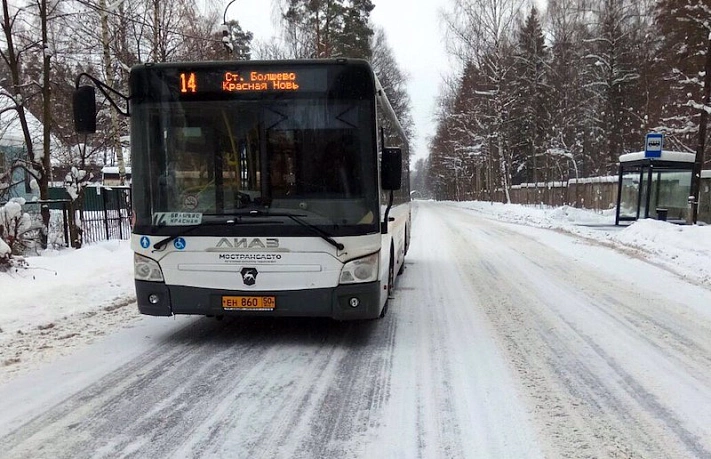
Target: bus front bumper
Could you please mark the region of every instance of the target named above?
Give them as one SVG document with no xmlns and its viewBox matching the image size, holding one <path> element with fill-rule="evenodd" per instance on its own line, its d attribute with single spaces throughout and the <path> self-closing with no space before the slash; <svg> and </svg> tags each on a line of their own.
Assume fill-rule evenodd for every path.
<svg viewBox="0 0 711 459">
<path fill-rule="evenodd" d="M 205 289 L 196 287 L 174 286 L 159 282 L 148 282 L 135 280 L 138 308 L 140 313 L 155 316 L 170 316 L 176 314 L 187 314 L 217 316 L 236 315 L 251 316 L 298 317 L 328 317 L 338 320 L 348 320 L 371 319 L 379 317 L 381 310 L 380 300 L 382 287 L 380 282 L 340 285 L 334 288 L 314 289 L 294 291 L 256 292 Z M 275 298 L 275 308 L 270 310 L 223 309 L 222 298 L 227 296 L 269 296 Z"/>
</svg>

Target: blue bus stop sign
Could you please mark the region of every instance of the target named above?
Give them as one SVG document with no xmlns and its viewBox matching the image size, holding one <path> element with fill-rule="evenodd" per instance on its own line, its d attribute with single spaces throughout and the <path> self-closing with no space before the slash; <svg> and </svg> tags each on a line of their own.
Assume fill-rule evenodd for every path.
<svg viewBox="0 0 711 459">
<path fill-rule="evenodd" d="M 645 140 L 645 158 L 657 158 L 661 157 L 662 150 L 663 146 L 663 133 L 647 133 Z"/>
</svg>

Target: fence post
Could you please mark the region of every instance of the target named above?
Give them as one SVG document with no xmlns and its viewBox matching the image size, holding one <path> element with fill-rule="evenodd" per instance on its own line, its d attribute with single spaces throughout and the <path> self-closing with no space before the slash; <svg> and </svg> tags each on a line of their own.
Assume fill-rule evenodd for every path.
<svg viewBox="0 0 711 459">
<path fill-rule="evenodd" d="M 121 211 L 122 209 L 121 202 L 121 198 L 123 194 L 123 190 L 119 189 L 115 194 L 116 206 L 116 210 L 118 218 L 118 224 L 119 234 L 120 240 L 123 240 L 123 219 Z"/>
<path fill-rule="evenodd" d="M 70 248 L 69 225 L 69 221 L 68 223 L 70 209 L 71 205 L 71 202 L 64 201 L 62 204 L 63 224 L 65 240 L 65 246 Z"/>
<path fill-rule="evenodd" d="M 110 238 L 109 227 L 108 219 L 106 189 L 102 187 L 101 189 L 100 187 L 102 198 L 103 204 L 104 220 L 106 232 L 106 238 L 107 242 Z"/>
</svg>

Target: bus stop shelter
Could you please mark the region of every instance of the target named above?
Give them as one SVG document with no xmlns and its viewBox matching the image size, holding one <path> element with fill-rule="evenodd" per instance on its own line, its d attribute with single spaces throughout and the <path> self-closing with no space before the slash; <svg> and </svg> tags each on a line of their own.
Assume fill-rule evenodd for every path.
<svg viewBox="0 0 711 459">
<path fill-rule="evenodd" d="M 690 210 L 688 199 L 691 191 L 691 182 L 695 157 L 693 153 L 669 151 L 664 150 L 659 157 L 646 157 L 644 151 L 622 155 L 619 159 L 619 175 L 616 218 L 616 224 L 635 221 L 641 218 L 652 218 L 679 223 L 686 223 Z"/>
</svg>

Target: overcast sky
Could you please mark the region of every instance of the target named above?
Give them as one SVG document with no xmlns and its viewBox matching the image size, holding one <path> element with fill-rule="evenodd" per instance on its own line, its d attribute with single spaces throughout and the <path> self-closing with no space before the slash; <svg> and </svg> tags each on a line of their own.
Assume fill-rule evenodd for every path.
<svg viewBox="0 0 711 459">
<path fill-rule="evenodd" d="M 439 10 L 448 6 L 448 0 L 415 1 L 411 0 L 372 0 L 376 7 L 371 14 L 371 18 L 375 25 L 384 28 L 390 45 L 400 67 L 408 76 L 408 89 L 411 99 L 417 136 L 412 148 L 416 160 L 427 156 L 427 140 L 434 132 L 433 116 L 436 98 L 444 76 L 453 74 L 444 49 L 444 31 L 441 24 Z M 253 32 L 255 40 L 264 41 L 279 34 L 275 24 L 271 1 L 257 1 L 237 0 L 227 9 L 227 18 L 239 21 L 243 29 Z"/>
</svg>

